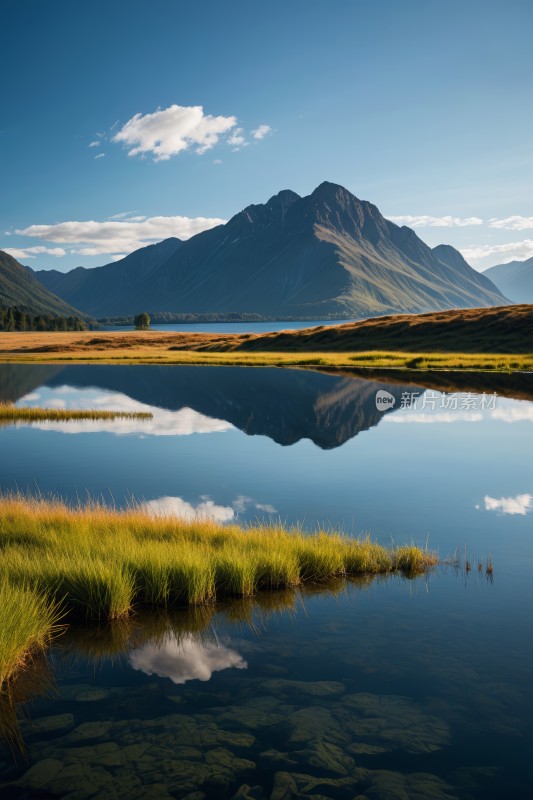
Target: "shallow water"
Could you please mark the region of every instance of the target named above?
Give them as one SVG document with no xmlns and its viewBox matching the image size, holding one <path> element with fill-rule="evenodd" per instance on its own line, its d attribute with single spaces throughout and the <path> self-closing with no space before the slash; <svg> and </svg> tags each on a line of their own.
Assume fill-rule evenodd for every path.
<svg viewBox="0 0 533 800">
<path fill-rule="evenodd" d="M 349 532 L 369 531 L 382 542 L 426 541 L 444 557 L 460 548 L 475 568 L 470 572 L 443 566 L 424 578 L 341 583 L 328 590 L 278 594 L 213 610 L 135 617 L 131 625 L 72 630 L 58 641 L 46 664 L 37 664 L 13 700 L 19 715 L 31 697 L 56 682 L 52 695 L 34 698 L 20 728 L 29 760 L 3 749 L 1 797 L 37 797 L 234 798 L 473 798 L 530 797 L 528 757 L 532 741 L 531 629 L 533 546 L 532 402 L 520 398 L 533 396 L 532 376 L 458 376 L 457 396 L 437 392 L 441 376 L 416 375 L 418 385 L 290 370 L 199 367 L 0 365 L 0 398 L 34 405 L 152 410 L 154 420 L 49 424 L 0 428 L 0 488 L 57 493 L 72 500 L 87 493 L 121 505 L 136 497 L 155 511 L 210 514 L 221 521 L 276 519 L 314 529 L 319 525 L 341 527 Z M 395 403 L 386 414 L 376 408 L 376 391 L 388 391 Z M 14 731 L 13 715 L 4 709 L 3 724 Z M 483 569 L 489 555 L 496 566 L 492 578 Z"/>
</svg>

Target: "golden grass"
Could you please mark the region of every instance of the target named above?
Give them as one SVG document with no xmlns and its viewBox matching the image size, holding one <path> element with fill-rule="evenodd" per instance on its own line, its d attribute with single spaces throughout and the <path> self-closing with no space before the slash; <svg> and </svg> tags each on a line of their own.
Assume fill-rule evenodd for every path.
<svg viewBox="0 0 533 800">
<path fill-rule="evenodd" d="M 30 407 L 19 407 L 9 404 L 0 404 L 0 426 L 19 423 L 35 423 L 47 421 L 60 422 L 87 420 L 93 421 L 102 420 L 131 419 L 148 421 L 153 417 L 152 412 L 128 412 L 104 410 L 85 410 Z"/>
<path fill-rule="evenodd" d="M 250 527 L 222 526 L 206 519 L 189 522 L 169 517 L 153 517 L 138 507 L 121 510 L 110 509 L 98 504 L 70 507 L 59 501 L 28 500 L 17 495 L 0 498 L 0 580 L 30 589 L 52 602 L 61 602 L 67 612 L 92 619 L 112 619 L 127 616 L 134 607 L 170 607 L 178 605 L 200 605 L 227 597 L 248 597 L 265 590 L 291 588 L 307 583 L 324 582 L 336 577 L 365 574 L 383 574 L 400 571 L 415 575 L 436 563 L 436 556 L 426 550 L 411 546 L 387 548 L 366 538 L 358 539 L 323 531 L 308 535 L 297 529 L 286 529 L 279 525 Z"/>
<path fill-rule="evenodd" d="M 90 363 L 113 364 L 170 364 L 181 365 L 274 367 L 387 369 L 421 371 L 479 371 L 498 372 L 533 371 L 533 354 L 467 353 L 435 353 L 391 351 L 339 352 L 267 352 L 172 350 L 167 349 L 135 347 L 135 348 L 96 351 L 88 350 L 57 351 L 44 353 L 31 352 L 11 354 L 4 351 L 0 355 L 2 362 L 19 363 Z"/>
</svg>

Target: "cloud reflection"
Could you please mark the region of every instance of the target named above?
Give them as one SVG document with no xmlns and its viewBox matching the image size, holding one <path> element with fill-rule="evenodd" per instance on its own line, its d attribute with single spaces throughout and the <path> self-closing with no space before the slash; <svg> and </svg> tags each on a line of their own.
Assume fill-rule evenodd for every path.
<svg viewBox="0 0 533 800">
<path fill-rule="evenodd" d="M 234 428 L 229 422 L 207 416 L 187 407 L 174 411 L 164 409 L 139 402 L 119 392 L 103 393 L 95 389 L 79 389 L 67 386 L 63 386 L 55 389 L 42 389 L 40 394 L 30 393 L 21 398 L 17 405 L 22 406 L 32 406 L 39 405 L 44 407 L 87 410 L 101 408 L 107 410 L 122 412 L 150 412 L 153 416 L 151 420 L 122 419 L 112 420 L 88 420 L 61 422 L 44 422 L 32 424 L 34 428 L 70 434 L 94 432 L 99 433 L 104 432 L 116 435 L 127 435 L 136 434 L 150 436 L 183 436 L 199 433 L 209 433 L 226 431 Z"/>
<path fill-rule="evenodd" d="M 162 678 L 168 678 L 175 684 L 183 684 L 191 680 L 209 681 L 213 673 L 230 668 L 247 669 L 247 663 L 237 651 L 215 641 L 199 641 L 190 634 L 179 639 L 171 639 L 161 646 L 149 644 L 131 652 L 129 656 L 129 662 L 133 669 L 141 671 L 147 675 L 156 675 Z"/>
<path fill-rule="evenodd" d="M 495 511 L 507 515 L 524 515 L 533 509 L 533 495 L 525 493 L 511 497 L 494 498 L 490 496 L 486 495 L 484 499 L 485 510 Z"/>
<path fill-rule="evenodd" d="M 176 517 L 188 521 L 193 521 L 199 519 L 208 519 L 222 523 L 231 521 L 235 515 L 234 509 L 230 506 L 217 505 L 207 495 L 201 498 L 202 502 L 196 505 L 196 506 L 177 496 L 162 496 L 162 497 L 141 503 L 140 508 L 155 517 Z"/>
</svg>

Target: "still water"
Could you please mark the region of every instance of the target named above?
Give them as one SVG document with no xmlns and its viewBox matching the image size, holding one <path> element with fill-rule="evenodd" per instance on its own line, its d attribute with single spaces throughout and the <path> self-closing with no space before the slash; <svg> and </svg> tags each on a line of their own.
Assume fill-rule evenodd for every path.
<svg viewBox="0 0 533 800">
<path fill-rule="evenodd" d="M 190 517 L 205 513 L 222 522 L 272 519 L 314 530 L 320 525 L 358 534 L 367 531 L 384 543 L 412 541 L 437 549 L 444 559 L 459 550 L 474 564 L 472 572 L 443 566 L 424 578 L 350 582 L 298 593 L 279 593 L 214 609 L 135 617 L 126 625 L 72 629 L 58 640 L 48 660 L 35 665 L 1 709 L 0 727 L 12 742 L 0 751 L 0 796 L 8 798 L 171 798 L 206 799 L 375 798 L 524 798 L 530 796 L 529 755 L 532 743 L 533 471 L 533 376 L 415 376 L 413 382 L 293 370 L 204 367 L 0 365 L 0 399 L 25 405 L 153 411 L 153 420 L 48 424 L 0 428 L 0 489 L 57 494 L 73 500 L 87 495 L 120 505 L 137 499 L 150 509 Z M 476 567 L 490 556 L 495 564 L 493 577 Z M 386 411 L 376 407 L 376 392 L 387 392 Z"/>
<path fill-rule="evenodd" d="M 298 330 L 318 326 L 334 326 L 355 321 L 352 319 L 344 320 L 313 320 L 241 322 L 195 323 L 179 323 L 153 324 L 150 329 L 156 332 L 178 331 L 191 333 L 198 332 L 227 334 L 232 333 L 253 333 L 257 334 L 287 330 Z M 124 326 L 113 326 L 101 326 L 101 330 L 112 331 L 125 331 L 134 329 L 134 325 Z"/>
</svg>

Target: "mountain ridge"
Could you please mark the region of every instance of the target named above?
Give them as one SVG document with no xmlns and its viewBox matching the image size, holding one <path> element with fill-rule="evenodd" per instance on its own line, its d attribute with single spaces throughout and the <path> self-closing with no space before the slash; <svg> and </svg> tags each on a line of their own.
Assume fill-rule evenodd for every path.
<svg viewBox="0 0 533 800">
<path fill-rule="evenodd" d="M 116 286 L 105 291 L 88 291 L 89 284 L 97 285 L 99 279 L 85 275 L 85 295 L 68 291 L 45 273 L 36 273 L 45 285 L 52 286 L 72 303 L 74 299 L 86 310 L 97 317 L 133 314 L 145 308 L 155 312 L 214 313 L 244 312 L 270 316 L 358 318 L 389 313 L 414 313 L 451 308 L 482 307 L 505 304 L 507 300 L 487 278 L 480 275 L 467 264 L 450 264 L 450 257 L 443 260 L 409 228 L 398 226 L 383 217 L 376 206 L 356 197 L 342 186 L 324 181 L 309 195 L 302 197 L 290 190 L 282 190 L 263 204 L 249 205 L 224 224 L 200 233 L 181 243 L 165 259 L 159 250 L 153 268 L 136 276 L 127 270 L 127 261 L 143 251 L 136 251 L 121 261 L 99 268 L 107 276 L 128 275 L 129 286 L 125 295 Z"/>
<path fill-rule="evenodd" d="M 533 303 L 533 257 L 522 261 L 514 261 L 493 266 L 484 271 L 483 274 L 495 284 L 501 291 L 505 293 L 516 303 Z"/>
</svg>

